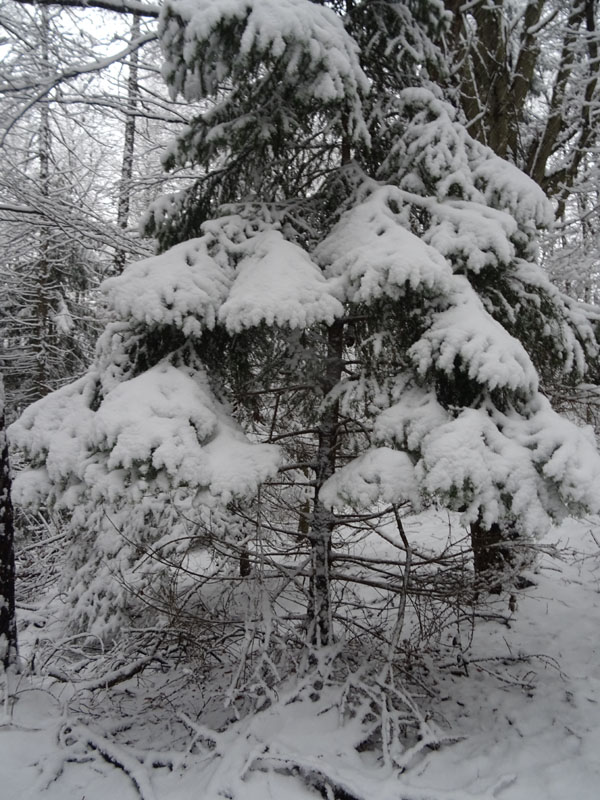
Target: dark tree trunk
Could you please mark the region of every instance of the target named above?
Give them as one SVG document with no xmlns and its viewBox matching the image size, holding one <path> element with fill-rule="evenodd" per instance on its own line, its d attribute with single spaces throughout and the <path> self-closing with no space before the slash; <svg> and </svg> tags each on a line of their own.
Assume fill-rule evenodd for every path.
<svg viewBox="0 0 600 800">
<path fill-rule="evenodd" d="M 332 642 L 332 616 L 330 583 L 332 535 L 336 523 L 334 516 L 320 501 L 320 491 L 325 481 L 332 476 L 336 468 L 339 433 L 339 423 L 340 409 L 339 400 L 331 400 L 328 396 L 340 382 L 344 367 L 344 321 L 337 320 L 327 328 L 326 355 L 323 375 L 319 385 L 326 404 L 318 429 L 318 441 L 313 512 L 310 522 L 309 539 L 311 558 L 308 617 L 311 644 L 317 647 L 326 646 Z M 340 144 L 341 165 L 349 164 L 352 157 L 350 136 L 344 135 Z M 347 11 L 351 6 L 351 0 L 347 0 Z"/>
<path fill-rule="evenodd" d="M 509 542 L 515 537 L 514 531 L 503 529 L 497 522 L 488 527 L 479 520 L 470 525 L 471 541 L 472 546 L 475 577 L 480 587 L 492 593 L 500 593 L 502 586 L 502 573 L 506 568 L 514 565 L 514 555 Z"/>
<path fill-rule="evenodd" d="M 8 443 L 5 431 L 4 394 L 2 380 L 0 376 L 0 658 L 5 670 L 17 663 L 17 636 L 15 594 L 14 523 L 11 496 L 11 483 L 8 450 Z"/>
<path fill-rule="evenodd" d="M 323 415 L 319 428 L 314 503 L 309 535 L 311 554 L 310 600 L 308 611 L 308 618 L 312 644 L 319 646 L 325 646 L 331 642 L 331 601 L 330 586 L 331 538 L 335 523 L 333 515 L 321 503 L 319 495 L 322 485 L 335 471 L 338 440 L 339 408 L 339 401 L 329 401 Z M 321 387 L 324 399 L 337 386 L 342 376 L 343 364 L 343 339 L 344 327 L 343 322 L 337 321 L 327 330 L 327 356 Z"/>
</svg>

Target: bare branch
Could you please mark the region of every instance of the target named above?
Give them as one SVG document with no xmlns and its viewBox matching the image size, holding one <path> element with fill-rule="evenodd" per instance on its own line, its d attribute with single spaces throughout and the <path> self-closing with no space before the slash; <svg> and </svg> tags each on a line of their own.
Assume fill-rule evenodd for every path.
<svg viewBox="0 0 600 800">
<path fill-rule="evenodd" d="M 23 5 L 55 6 L 86 9 L 91 8 L 97 8 L 125 14 L 136 14 L 150 18 L 157 18 L 160 13 L 160 6 L 152 4 L 141 3 L 136 0 L 14 0 Z"/>
</svg>

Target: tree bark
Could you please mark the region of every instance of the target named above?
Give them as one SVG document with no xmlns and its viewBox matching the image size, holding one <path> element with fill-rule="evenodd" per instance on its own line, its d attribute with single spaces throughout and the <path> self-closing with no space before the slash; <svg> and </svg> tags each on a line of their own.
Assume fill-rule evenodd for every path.
<svg viewBox="0 0 600 800">
<path fill-rule="evenodd" d="M 549 113 L 544 130 L 540 138 L 532 143 L 526 165 L 526 172 L 531 177 L 547 192 L 552 193 L 552 187 L 546 179 L 546 169 L 550 158 L 554 152 L 564 124 L 563 120 L 565 111 L 564 104 L 568 86 L 575 63 L 576 56 L 575 43 L 579 35 L 578 30 L 586 17 L 585 4 L 575 1 L 565 30 L 559 67 L 552 91 Z"/>
<path fill-rule="evenodd" d="M 338 447 L 340 406 L 339 400 L 327 398 L 342 379 L 344 364 L 344 321 L 336 320 L 327 330 L 326 353 L 323 376 L 320 382 L 321 393 L 326 405 L 318 430 L 318 440 L 313 513 L 310 526 L 309 539 L 311 558 L 308 617 L 310 640 L 315 647 L 326 646 L 332 642 L 332 616 L 330 582 L 332 535 L 336 523 L 334 516 L 320 501 L 320 491 L 324 482 L 335 473 Z M 340 143 L 341 165 L 349 164 L 352 158 L 351 138 L 345 132 Z M 347 12 L 351 7 L 351 0 L 347 0 Z"/>
<path fill-rule="evenodd" d="M 7 439 L 5 431 L 4 396 L 3 382 L 0 375 L 0 658 L 5 670 L 16 664 L 18 652 L 15 595 L 14 519 L 11 497 L 11 482 Z"/>
<path fill-rule="evenodd" d="M 453 23 L 449 34 L 460 66 L 460 101 L 468 121 L 471 134 L 481 142 L 490 146 L 500 157 L 506 157 L 513 146 L 515 123 L 515 99 L 511 92 L 505 23 L 504 0 L 499 0 L 465 7 L 459 0 L 446 0 L 446 7 L 453 13 Z M 470 32 L 473 23 L 467 23 L 467 16 L 472 17 L 478 31 L 475 39 Z"/>
<path fill-rule="evenodd" d="M 338 440 L 339 412 L 339 402 L 335 400 L 327 400 L 327 396 L 338 384 L 342 376 L 343 364 L 343 343 L 344 325 L 342 321 L 336 321 L 327 329 L 327 351 L 324 374 L 321 384 L 322 394 L 327 404 L 319 427 L 314 502 L 314 506 L 309 535 L 311 554 L 310 600 L 308 614 L 310 636 L 312 644 L 319 646 L 327 646 L 332 641 L 331 620 L 330 566 L 331 562 L 331 538 L 335 523 L 332 513 L 325 508 L 319 499 L 320 490 L 324 483 L 335 471 Z"/>
<path fill-rule="evenodd" d="M 497 522 L 488 527 L 483 525 L 481 519 L 470 525 L 471 543 L 473 554 L 473 562 L 475 577 L 480 584 L 485 580 L 487 592 L 498 593 L 502 590 L 501 574 L 507 566 L 512 566 L 514 559 L 510 547 L 506 540 L 511 538 L 511 533 L 504 530 Z"/>
</svg>

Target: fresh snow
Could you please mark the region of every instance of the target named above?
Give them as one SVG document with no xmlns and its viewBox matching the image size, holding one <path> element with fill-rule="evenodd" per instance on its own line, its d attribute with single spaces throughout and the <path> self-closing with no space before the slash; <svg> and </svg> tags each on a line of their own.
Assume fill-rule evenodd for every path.
<svg viewBox="0 0 600 800">
<path fill-rule="evenodd" d="M 429 246 L 409 230 L 408 207 L 401 213 L 405 195 L 394 187 L 379 187 L 375 185 L 367 197 L 357 206 L 343 214 L 340 220 L 316 250 L 315 257 L 324 267 L 327 275 L 338 281 L 337 289 L 344 299 L 354 302 L 369 302 L 384 296 L 395 298 L 405 294 L 407 286 L 416 291 L 440 294 L 449 292 L 452 281 L 452 270 L 449 264 L 434 248 Z M 392 210 L 393 203 L 401 212 Z"/>
<path fill-rule="evenodd" d="M 92 691 L 38 676 L 11 676 L 14 709 L 0 724 L 0 770 L 3 800 L 105 800 L 110 796 L 133 800 L 140 797 L 130 776 L 109 762 L 111 757 L 127 766 L 148 800 L 216 800 L 228 796 L 238 800 L 263 800 L 270 797 L 291 800 L 313 800 L 320 795 L 305 785 L 301 777 L 280 771 L 292 761 L 305 771 L 325 769 L 350 791 L 357 790 L 377 800 L 540 800 L 596 800 L 600 781 L 600 656 L 597 632 L 600 625 L 600 520 L 593 518 L 581 522 L 567 521 L 540 544 L 545 552 L 534 572 L 526 573 L 537 585 L 514 592 L 510 609 L 505 594 L 476 609 L 479 615 L 473 633 L 451 627 L 441 632 L 423 684 L 430 695 L 415 699 L 430 719 L 424 729 L 443 733 L 440 747 L 418 749 L 401 776 L 352 750 L 353 726 L 339 720 L 332 694 L 313 704 L 284 693 L 269 708 L 219 733 L 197 718 L 203 705 L 201 683 L 178 667 L 169 676 L 152 670 L 112 689 Z M 408 537 L 415 541 L 445 544 L 450 519 L 430 513 L 404 520 Z M 35 652 L 34 627 L 24 629 L 22 655 L 27 659 Z M 22 623 L 39 617 L 20 609 Z M 172 769 L 150 765 L 169 762 Z M 192 749 L 193 740 L 207 744 Z M 128 727 L 125 739 L 117 730 Z"/>
<path fill-rule="evenodd" d="M 41 466 L 17 474 L 14 484 L 14 496 L 18 502 L 36 505 L 33 493 L 48 488 L 48 480 L 58 487 L 59 505 L 68 505 L 68 500 L 60 496 L 67 482 L 85 487 L 88 492 L 111 500 L 146 492 L 151 484 L 144 477 L 150 468 L 170 476 L 172 489 L 180 485 L 210 492 L 221 497 L 223 502 L 255 492 L 260 484 L 277 473 L 281 454 L 276 446 L 250 442 L 222 404 L 214 397 L 205 374 L 201 370 L 175 366 L 164 360 L 138 376 L 117 385 L 107 393 L 96 412 L 88 406 L 96 384 L 93 373 L 30 406 L 11 428 L 11 440 Z M 82 499 L 74 495 L 73 505 Z"/>
<path fill-rule="evenodd" d="M 163 47 L 169 52 L 168 19 L 172 16 L 181 18 L 185 23 L 185 37 L 184 58 L 191 68 L 196 61 L 198 43 L 209 39 L 222 24 L 232 21 L 244 24 L 243 34 L 239 42 L 239 52 L 242 57 L 250 55 L 254 48 L 276 59 L 286 56 L 288 76 L 297 79 L 299 70 L 306 67 L 303 57 L 308 56 L 310 70 L 318 69 L 323 77 L 311 89 L 315 97 L 327 100 L 343 100 L 349 90 L 368 90 L 368 82 L 359 64 L 357 45 L 346 32 L 341 18 L 330 9 L 313 5 L 307 0 L 190 0 L 170 0 L 164 5 L 163 24 L 166 29 L 162 36 Z M 225 77 L 219 69 L 223 62 L 214 65 L 215 86 L 216 91 Z M 197 99 L 189 86 L 186 93 L 187 99 Z M 164 71 L 169 78 L 170 70 L 168 63 Z"/>
<path fill-rule="evenodd" d="M 597 488 L 600 482 L 600 466 L 592 429 L 578 426 L 555 412 L 546 398 L 539 393 L 533 397 L 526 412 L 510 409 L 503 413 L 489 403 L 452 413 L 441 406 L 433 393 L 416 387 L 406 387 L 397 400 L 379 413 L 373 424 L 373 439 L 380 444 L 394 444 L 415 454 L 408 486 L 417 485 L 421 493 L 443 497 L 450 508 L 463 508 L 463 522 L 474 522 L 480 512 L 489 525 L 504 515 L 518 519 L 520 526 L 534 536 L 543 535 L 553 523 L 571 514 L 585 513 L 585 509 L 600 510 L 600 499 Z M 400 502 L 405 499 L 399 492 L 395 499 L 388 494 L 389 502 Z"/>
<path fill-rule="evenodd" d="M 411 501 L 413 508 L 419 508 L 420 502 L 419 486 L 415 476 L 414 466 L 411 459 L 407 453 L 386 447 L 370 449 L 355 458 L 348 464 L 338 469 L 323 485 L 320 491 L 320 499 L 328 507 L 351 505 L 360 508 L 374 507 L 377 502 L 390 503 L 399 503 Z"/>
<path fill-rule="evenodd" d="M 212 329 L 215 325 L 218 309 L 227 296 L 232 280 L 232 271 L 224 259 L 217 260 L 209 253 L 210 237 L 187 241 L 170 249 L 165 253 L 140 261 L 129 266 L 123 275 L 106 280 L 101 286 L 108 304 L 122 319 L 130 319 L 148 325 L 171 325 L 182 330 L 185 336 L 198 336 L 203 328 Z"/>
<path fill-rule="evenodd" d="M 268 67 L 277 66 L 277 92 L 293 85 L 295 103 L 346 104 L 350 107 L 348 122 L 357 137 L 369 138 L 362 118 L 361 97 L 369 91 L 369 82 L 360 65 L 357 44 L 344 28 L 343 20 L 332 9 L 304 0 L 168 0 L 163 7 L 159 23 L 159 34 L 165 60 L 162 72 L 174 98 L 179 92 L 189 101 L 220 94 L 231 79 L 240 71 L 253 72 L 256 68 L 255 57 L 260 56 Z M 234 46 L 233 58 L 226 60 L 222 56 Z"/>
<path fill-rule="evenodd" d="M 285 326 L 292 328 L 304 328 L 318 322 L 332 323 L 335 318 L 343 316 L 344 308 L 341 302 L 332 296 L 330 287 L 319 268 L 310 258 L 306 251 L 292 242 L 287 241 L 278 230 L 268 230 L 249 238 L 240 249 L 241 258 L 236 268 L 236 276 L 227 298 L 219 310 L 219 319 L 229 331 L 234 332 L 261 324 Z"/>
<path fill-rule="evenodd" d="M 470 378 L 489 390 L 504 388 L 525 396 L 537 390 L 538 382 L 537 373 L 529 356 L 520 342 L 486 312 L 482 302 L 473 290 L 466 278 L 453 275 L 453 291 L 450 295 L 451 306 L 437 315 L 432 324 L 419 341 L 410 348 L 410 355 L 419 373 L 424 374 L 433 366 L 450 376 L 459 364 Z"/>
<path fill-rule="evenodd" d="M 481 204 L 465 201 L 448 201 L 441 203 L 431 203 L 427 205 L 433 215 L 430 227 L 423 240 L 453 263 L 476 274 L 487 267 L 508 266 L 515 258 L 515 250 L 512 240 L 518 229 L 515 218 L 509 214 Z"/>
</svg>

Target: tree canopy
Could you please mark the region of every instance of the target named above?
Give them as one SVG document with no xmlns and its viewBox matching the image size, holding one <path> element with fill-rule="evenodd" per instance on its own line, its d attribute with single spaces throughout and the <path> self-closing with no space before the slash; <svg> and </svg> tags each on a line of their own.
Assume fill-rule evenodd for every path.
<svg viewBox="0 0 600 800">
<path fill-rule="evenodd" d="M 439 502 L 473 525 L 515 527 L 528 537 L 538 535 L 565 515 L 597 509 L 600 463 L 591 434 L 556 413 L 540 390 L 540 375 L 560 373 L 573 382 L 583 380 L 598 349 L 590 317 L 556 289 L 538 263 L 540 235 L 552 224 L 553 210 L 538 184 L 469 132 L 469 124 L 446 89 L 451 70 L 440 43 L 452 33 L 452 18 L 440 2 L 326 4 L 264 0 L 168 0 L 161 9 L 158 32 L 165 60 L 163 72 L 173 97 L 181 94 L 195 109 L 190 121 L 166 150 L 165 167 L 197 165 L 201 174 L 189 188 L 154 202 L 145 222 L 164 252 L 131 266 L 102 286 L 111 318 L 99 342 L 87 375 L 30 407 L 10 431 L 33 465 L 15 481 L 18 501 L 33 506 L 47 504 L 70 515 L 74 557 L 65 581 L 77 626 L 113 635 L 128 604 L 142 599 L 160 573 L 217 539 L 230 558 L 247 552 L 258 565 L 258 536 L 264 526 L 281 554 L 295 541 L 302 555 L 294 567 L 305 586 L 310 641 L 326 645 L 333 637 L 332 583 L 344 525 L 370 515 L 381 521 L 402 506 L 415 510 Z M 291 568 L 287 554 L 269 560 L 276 573 Z"/>
</svg>

